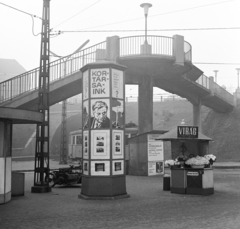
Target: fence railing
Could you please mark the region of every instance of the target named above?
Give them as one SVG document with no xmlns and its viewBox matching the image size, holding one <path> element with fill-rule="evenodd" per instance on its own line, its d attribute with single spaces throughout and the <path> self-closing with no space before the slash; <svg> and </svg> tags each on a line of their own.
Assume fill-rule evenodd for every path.
<svg viewBox="0 0 240 229">
<path fill-rule="evenodd" d="M 184 98 L 183 98 L 177 95 L 172 94 L 174 95 L 168 94 L 170 95 L 153 95 L 153 102 L 158 102 L 175 101 L 181 101 L 179 100 L 185 101 L 188 99 Z M 126 95 L 125 100 L 127 102 L 138 102 L 138 96 L 136 95 L 132 96 L 128 95 Z"/>
<path fill-rule="evenodd" d="M 151 55 L 158 55 L 173 56 L 173 39 L 175 39 L 171 37 L 157 36 L 152 36 L 152 35 L 147 37 L 147 41 L 150 46 L 151 44 Z M 143 45 L 145 41 L 145 36 L 129 36 L 131 37 L 126 37 L 120 38 L 120 57 L 134 55 L 140 55 L 141 53 L 141 45 Z M 184 44 L 185 60 L 190 61 L 191 61 L 191 45 L 187 42 L 185 40 Z"/>
<path fill-rule="evenodd" d="M 96 54 L 97 50 L 106 50 L 106 43 L 105 41 L 98 44 L 85 49 L 78 52 L 74 54 L 69 58 L 64 57 L 50 63 L 50 83 L 73 74 L 78 71 L 82 67 L 88 63 L 95 62 L 97 57 Z M 13 98 L 25 93 L 36 90 L 38 89 L 39 79 L 39 68 L 37 68 L 27 72 L 0 83 L 0 102 L 2 102 L 13 99 Z"/>
<path fill-rule="evenodd" d="M 210 89 L 210 84 L 209 83 L 210 81 L 208 77 L 203 74 L 204 75 L 202 75 L 197 79 L 196 83 L 197 83 L 207 89 Z"/>
<path fill-rule="evenodd" d="M 220 98 L 225 101 L 233 105 L 234 105 L 234 96 L 230 93 L 224 88 L 218 85 L 217 83 L 213 82 L 212 88 L 210 88 L 210 79 L 206 76 L 203 74 L 204 75 L 200 76 L 196 82 L 197 83 L 205 88 L 209 90 L 212 90 L 213 93 Z"/>
<path fill-rule="evenodd" d="M 106 40 L 93 46 L 89 47 L 74 54 L 69 58 L 64 57 L 50 63 L 50 83 L 60 79 L 66 77 L 79 71 L 80 68 L 89 63 L 94 62 L 98 60 L 102 60 L 106 59 Z M 36 68 L 30 71 L 29 71 L 0 83 L 0 103 L 5 101 L 10 100 L 18 96 L 38 89 L 39 79 L 39 68 Z M 148 36 L 147 38 L 152 50 L 152 55 L 158 55 L 173 56 L 173 37 L 153 36 Z M 120 57 L 126 56 L 137 55 L 141 55 L 140 47 L 144 42 L 145 36 L 132 36 L 130 37 L 124 37 L 119 39 L 120 50 Z M 233 98 L 231 94 L 216 84 L 215 87 L 216 94 L 224 100 L 232 104 Z M 191 53 L 192 51 L 191 46 L 188 42 L 184 42 L 185 61 L 191 61 Z M 206 76 L 202 75 L 196 82 L 209 90 L 209 80 Z"/>
<path fill-rule="evenodd" d="M 224 87 L 219 86 L 217 83 L 213 82 L 214 88 L 214 94 L 216 95 L 223 100 L 233 105 L 234 105 L 234 96 L 223 88 Z"/>
</svg>

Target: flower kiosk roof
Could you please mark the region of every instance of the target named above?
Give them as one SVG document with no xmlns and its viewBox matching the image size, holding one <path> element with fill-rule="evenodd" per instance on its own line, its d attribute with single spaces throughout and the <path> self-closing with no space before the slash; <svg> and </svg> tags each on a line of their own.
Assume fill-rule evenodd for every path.
<svg viewBox="0 0 240 229">
<path fill-rule="evenodd" d="M 169 141 L 172 140 L 189 140 L 206 141 L 211 141 L 212 139 L 206 136 L 199 132 L 198 127 L 197 130 L 197 137 L 194 137 L 190 135 L 186 136 L 187 135 L 180 137 L 179 136 L 178 131 L 179 131 L 178 129 L 179 127 L 177 127 L 164 134 L 160 136 L 161 137 L 157 140 Z M 180 127 L 191 128 L 195 128 L 197 127 L 184 126 L 180 126 Z"/>
</svg>

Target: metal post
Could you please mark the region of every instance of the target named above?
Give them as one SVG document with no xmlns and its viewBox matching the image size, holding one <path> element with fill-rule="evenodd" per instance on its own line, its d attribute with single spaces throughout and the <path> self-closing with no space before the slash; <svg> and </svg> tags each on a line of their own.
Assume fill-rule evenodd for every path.
<svg viewBox="0 0 240 229">
<path fill-rule="evenodd" d="M 240 68 L 236 68 L 238 77 L 238 89 L 239 87 L 239 74 Z"/>
<path fill-rule="evenodd" d="M 40 61 L 39 83 L 38 88 L 39 86 L 38 95 L 38 111 L 43 114 L 43 121 L 41 124 L 37 124 L 36 137 L 35 156 L 34 179 L 34 185 L 31 190 L 34 193 L 43 193 L 52 191 L 49 185 L 47 178 L 49 173 L 49 80 L 49 53 L 50 41 L 49 37 L 50 19 L 50 0 L 43 0 L 43 12 L 41 40 Z"/>
<path fill-rule="evenodd" d="M 217 76 L 218 70 L 214 70 L 215 74 L 215 83 L 217 83 Z"/>
</svg>

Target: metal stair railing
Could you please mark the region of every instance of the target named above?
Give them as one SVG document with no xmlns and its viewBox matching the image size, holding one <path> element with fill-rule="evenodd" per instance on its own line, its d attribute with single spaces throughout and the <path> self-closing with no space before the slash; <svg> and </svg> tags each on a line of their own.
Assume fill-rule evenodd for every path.
<svg viewBox="0 0 240 229">
<path fill-rule="evenodd" d="M 95 62 L 96 60 L 96 49 L 106 49 L 106 43 L 105 41 L 95 45 L 82 50 L 77 53 L 73 54 L 72 57 L 67 60 L 66 65 L 64 63 L 64 57 L 50 63 L 50 83 L 52 82 L 68 76 L 78 71 L 82 67 L 88 63 Z M 0 83 L 0 103 L 10 100 L 18 96 L 38 89 L 39 76 L 39 72 L 40 68 L 36 68 L 34 69 L 7 80 Z M 66 74 L 64 74 L 64 65 L 66 68 Z"/>
<path fill-rule="evenodd" d="M 173 56 L 173 38 L 171 37 L 160 36 L 148 35 L 147 37 L 147 41 L 150 46 L 151 44 L 151 55 L 158 55 Z M 144 45 L 145 38 L 144 34 L 143 36 L 134 36 L 124 37 L 120 38 L 120 57 L 134 55 L 140 55 L 141 53 L 140 48 L 143 43 Z M 184 41 L 184 45 L 185 59 L 187 61 L 191 61 L 191 46 L 188 42 Z"/>
<path fill-rule="evenodd" d="M 95 45 L 82 50 L 77 53 L 73 54 L 71 58 L 66 62 L 66 74 L 64 74 L 64 57 L 50 63 L 50 83 L 68 76 L 80 70 L 80 68 L 89 63 L 95 62 L 97 59 L 97 50 L 106 50 L 106 41 L 104 41 Z M 18 96 L 38 89 L 39 68 L 36 68 L 30 71 L 29 71 L 0 83 L 0 103 L 10 100 Z M 147 36 L 148 42 L 152 47 L 152 55 L 158 55 L 173 56 L 173 37 L 155 36 Z M 119 39 L 120 52 L 120 58 L 125 56 L 140 55 L 140 47 L 144 42 L 145 36 L 132 36 L 128 37 L 124 37 Z M 215 85 L 215 94 L 225 101 L 231 104 L 234 104 L 233 99 L 233 95 L 231 94 L 223 88 L 216 84 Z M 192 50 L 191 46 L 188 42 L 184 41 L 185 60 L 191 62 L 192 56 Z M 197 83 L 208 90 L 210 90 L 209 85 L 209 78 L 203 74 L 196 82 Z M 103 59 L 106 57 L 103 55 Z"/>
</svg>

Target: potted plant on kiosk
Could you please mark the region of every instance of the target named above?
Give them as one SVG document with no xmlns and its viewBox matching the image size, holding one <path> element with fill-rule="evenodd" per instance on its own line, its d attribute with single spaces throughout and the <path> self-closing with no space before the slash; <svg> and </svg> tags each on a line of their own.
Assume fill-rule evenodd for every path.
<svg viewBox="0 0 240 229">
<path fill-rule="evenodd" d="M 216 156 L 212 154 L 208 154 L 203 156 L 209 161 L 209 166 L 211 167 L 216 160 Z"/>
<path fill-rule="evenodd" d="M 206 164 L 207 165 L 209 164 L 209 160 L 204 157 L 200 156 L 196 156 L 196 157 L 189 158 L 185 163 L 188 165 L 189 165 L 193 168 L 204 168 Z"/>
</svg>

